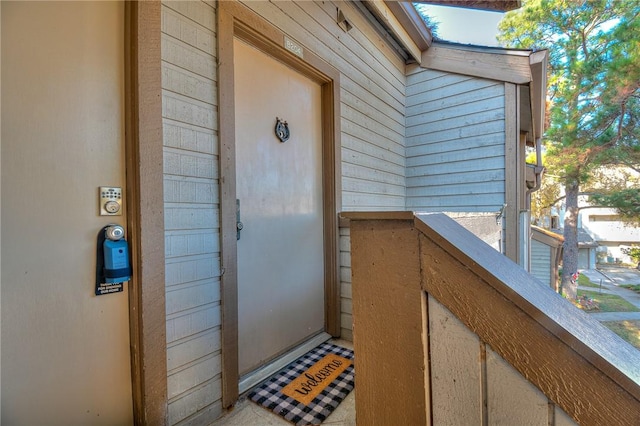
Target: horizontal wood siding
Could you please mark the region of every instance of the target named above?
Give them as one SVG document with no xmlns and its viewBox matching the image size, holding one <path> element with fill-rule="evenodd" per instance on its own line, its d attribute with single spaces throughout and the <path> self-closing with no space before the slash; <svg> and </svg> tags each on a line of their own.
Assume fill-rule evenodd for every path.
<svg viewBox="0 0 640 426">
<path fill-rule="evenodd" d="M 531 244 L 531 274 L 542 281 L 546 285 L 550 286 L 551 268 L 551 247 L 541 242 L 532 239 Z"/>
<path fill-rule="evenodd" d="M 162 8 L 162 64 L 164 156 L 165 250 L 166 261 L 167 363 L 169 412 L 169 424 L 207 424 L 221 414 L 221 348 L 219 203 L 217 117 L 215 6 L 206 2 L 164 1 Z"/>
<path fill-rule="evenodd" d="M 219 160 L 215 13 L 216 1 L 164 1 L 162 11 L 162 63 L 163 91 L 165 220 L 169 420 L 170 424 L 206 424 L 221 413 L 220 266 Z M 342 210 L 398 210 L 405 208 L 405 85 L 404 61 L 394 53 L 353 4 L 340 2 L 247 2 L 243 4 L 282 31 L 294 41 L 312 51 L 340 72 L 341 108 Z M 351 300 L 349 234 L 343 230 L 340 237 L 342 332 L 344 338 L 351 339 Z M 334 21 L 339 7 L 353 26 L 349 33 L 343 32 Z"/>
<path fill-rule="evenodd" d="M 407 133 L 406 163 L 407 167 L 407 199 L 406 206 L 408 210 L 432 212 L 438 211 L 465 212 L 497 212 L 505 202 L 505 117 L 504 83 L 438 71 L 419 69 L 410 74 L 407 79 L 407 113 L 406 117 Z"/>
<path fill-rule="evenodd" d="M 405 83 L 404 64 L 353 5 L 348 2 L 261 2 L 249 1 L 244 4 L 299 43 L 315 53 L 341 73 L 342 185 L 342 210 L 396 210 L 405 208 L 405 145 L 404 141 Z M 336 23 L 338 7 L 354 27 L 347 33 L 343 32 Z"/>
<path fill-rule="evenodd" d="M 339 245 L 340 249 L 340 284 L 341 314 L 341 338 L 352 342 L 353 340 L 352 296 L 351 275 L 350 227 L 340 227 Z"/>
</svg>

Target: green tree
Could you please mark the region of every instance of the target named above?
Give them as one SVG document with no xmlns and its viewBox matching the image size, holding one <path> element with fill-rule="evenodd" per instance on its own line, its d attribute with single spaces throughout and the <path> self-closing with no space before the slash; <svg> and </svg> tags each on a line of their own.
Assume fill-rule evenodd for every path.
<svg viewBox="0 0 640 426">
<path fill-rule="evenodd" d="M 571 282 L 571 275 L 577 270 L 578 258 L 577 229 L 578 199 L 581 189 L 591 183 L 597 170 L 608 165 L 626 165 L 637 170 L 640 163 L 639 121 L 640 112 L 640 0 L 527 0 L 521 9 L 508 13 L 498 26 L 501 32 L 499 39 L 505 46 L 538 50 L 549 49 L 549 67 L 548 90 L 550 109 L 549 125 L 545 140 L 547 170 L 560 179 L 565 191 L 564 252 L 562 286 L 568 298 L 576 299 L 577 285 Z"/>
<path fill-rule="evenodd" d="M 622 219 L 635 225 L 640 227 L 640 188 L 634 187 L 636 188 L 626 188 L 618 191 L 607 193 L 593 194 L 590 198 L 594 204 L 599 206 L 615 208 L 621 216 Z"/>
<path fill-rule="evenodd" d="M 416 9 L 424 22 L 431 32 L 431 33 L 434 38 L 438 38 L 438 27 L 441 22 L 438 21 L 429 14 L 429 5 L 421 3 L 413 3 L 414 8 Z"/>
<path fill-rule="evenodd" d="M 640 246 L 633 246 L 629 248 L 623 248 L 621 251 L 625 254 L 631 257 L 631 259 L 637 263 L 637 268 L 640 269 Z"/>
</svg>

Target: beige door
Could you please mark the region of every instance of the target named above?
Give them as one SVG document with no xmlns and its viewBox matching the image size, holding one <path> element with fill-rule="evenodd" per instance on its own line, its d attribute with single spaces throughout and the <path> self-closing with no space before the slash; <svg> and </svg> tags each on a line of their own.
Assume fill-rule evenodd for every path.
<svg viewBox="0 0 640 426">
<path fill-rule="evenodd" d="M 2 235 L 1 245 L 2 295 L 1 317 L 2 331 L 2 425 L 128 425 L 133 423 L 127 284 L 124 292 L 95 297 L 96 236 L 99 230 L 108 223 L 125 224 L 125 216 L 100 217 L 98 207 L 98 186 L 124 186 L 124 6 L 122 2 L 1 2 L 2 124 Z"/>
<path fill-rule="evenodd" d="M 324 330 L 324 271 L 323 254 L 321 92 L 320 85 L 245 43 L 236 39 L 234 44 L 237 195 L 243 227 L 238 245 L 238 281 L 239 373 L 243 376 Z M 276 117 L 288 122 L 291 138 L 283 143 L 275 136 Z"/>
</svg>

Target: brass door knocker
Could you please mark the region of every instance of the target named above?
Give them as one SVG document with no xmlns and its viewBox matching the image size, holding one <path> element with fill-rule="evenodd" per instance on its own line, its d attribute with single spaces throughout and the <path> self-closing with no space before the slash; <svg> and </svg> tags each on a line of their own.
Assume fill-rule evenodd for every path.
<svg viewBox="0 0 640 426">
<path fill-rule="evenodd" d="M 286 142 L 289 138 L 290 137 L 290 133 L 287 122 L 282 120 L 277 117 L 276 118 L 275 133 L 278 138 L 282 143 Z"/>
</svg>

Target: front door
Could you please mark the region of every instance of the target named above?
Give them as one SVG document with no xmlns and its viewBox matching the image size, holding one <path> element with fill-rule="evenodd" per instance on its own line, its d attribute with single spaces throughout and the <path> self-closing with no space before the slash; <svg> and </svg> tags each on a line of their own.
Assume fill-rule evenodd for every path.
<svg viewBox="0 0 640 426">
<path fill-rule="evenodd" d="M 239 375 L 246 375 L 324 330 L 325 315 L 323 241 L 322 134 L 321 91 L 320 85 L 237 38 L 234 42 L 236 150 L 236 191 L 239 208 L 239 218 L 243 225 L 238 242 L 238 301 Z M 275 128 L 277 118 L 287 123 L 290 138 L 283 143 L 276 135 Z"/>
</svg>

